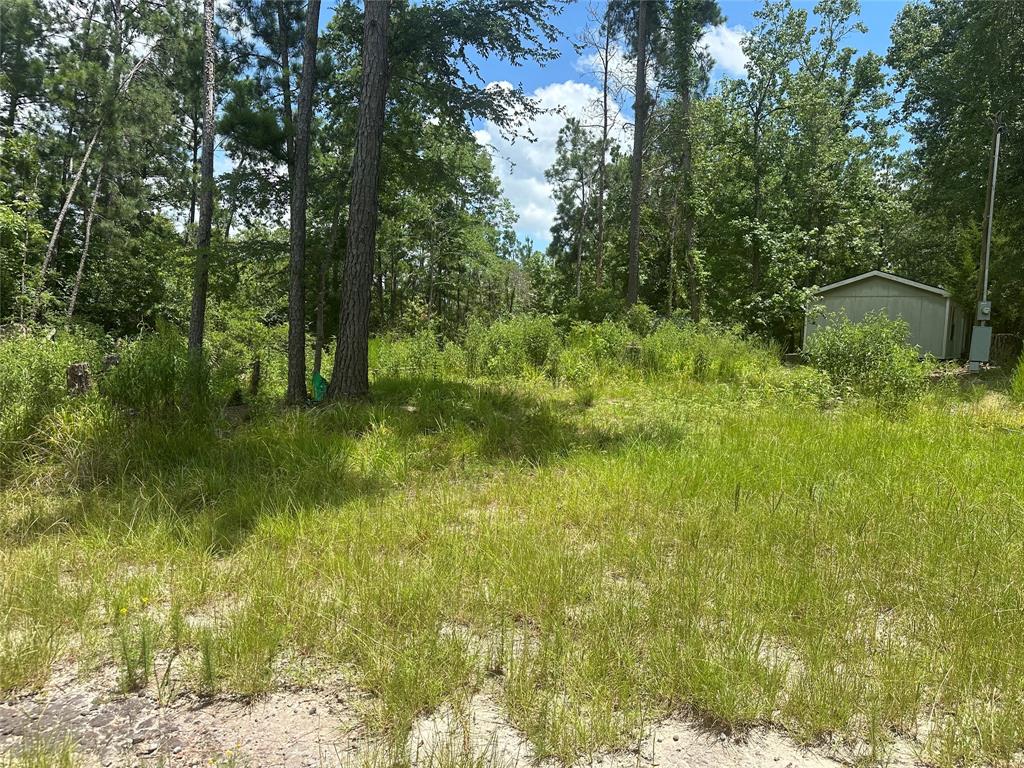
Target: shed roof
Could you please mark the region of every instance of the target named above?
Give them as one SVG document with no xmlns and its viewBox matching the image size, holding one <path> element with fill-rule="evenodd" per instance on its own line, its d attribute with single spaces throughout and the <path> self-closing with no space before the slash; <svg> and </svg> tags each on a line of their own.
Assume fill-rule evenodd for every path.
<svg viewBox="0 0 1024 768">
<path fill-rule="evenodd" d="M 861 281 L 869 278 L 876 277 L 885 279 L 944 297 L 951 297 L 950 293 L 944 289 L 878 270 L 874 270 L 836 282 L 817 288 L 816 295 L 822 294 L 834 289 Z"/>
</svg>

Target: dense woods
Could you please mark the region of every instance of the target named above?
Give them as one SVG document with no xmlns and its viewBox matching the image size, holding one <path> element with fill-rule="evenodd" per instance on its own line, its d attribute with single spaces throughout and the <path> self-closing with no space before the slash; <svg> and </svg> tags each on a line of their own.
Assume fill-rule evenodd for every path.
<svg viewBox="0 0 1024 768">
<path fill-rule="evenodd" d="M 299 404 L 322 369 L 322 350 L 334 351 L 331 396 L 362 394 L 367 390 L 366 346 L 369 335 L 432 327 L 439 337 L 460 338 L 470 322 L 526 311 L 599 321 L 641 301 L 659 314 L 731 325 L 796 348 L 810 287 L 876 267 L 947 287 L 968 307 L 974 303 L 989 148 L 995 125 L 1006 126 L 994 225 L 992 293 L 997 331 L 1024 331 L 1019 209 L 1024 189 L 1020 144 L 1024 8 L 970 0 L 935 0 L 907 5 L 896 19 L 887 56 L 855 49 L 861 25 L 857 0 L 821 0 L 811 13 L 784 0 L 766 2 L 742 44 L 747 61 L 744 77 L 715 77 L 703 37 L 725 19 L 715 0 L 618 0 L 596 8 L 582 46 L 604 63 L 596 122 L 569 114 L 548 176 L 558 208 L 549 246 L 542 253 L 514 236 L 515 212 L 503 196 L 490 152 L 472 134 L 481 119 L 515 135 L 540 108 L 522 88 L 483 83 L 474 56 L 543 63 L 556 57 L 558 0 L 387 2 L 300 5 L 262 0 L 207 2 L 124 0 L 4 0 L 0 54 L 0 324 L 81 324 L 117 338 L 165 323 L 189 330 L 190 349 L 201 351 L 206 321 L 288 329 L 288 401 Z M 631 146 L 618 145 L 608 117 L 622 107 Z M 620 48 L 633 74 L 611 71 Z"/>
</svg>

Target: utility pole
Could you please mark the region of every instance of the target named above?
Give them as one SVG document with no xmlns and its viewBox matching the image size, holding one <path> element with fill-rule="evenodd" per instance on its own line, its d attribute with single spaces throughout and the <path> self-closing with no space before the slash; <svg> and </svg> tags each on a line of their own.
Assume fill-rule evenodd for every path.
<svg viewBox="0 0 1024 768">
<path fill-rule="evenodd" d="M 981 363 L 988 362 L 990 356 L 992 336 L 991 318 L 992 310 L 988 295 L 992 232 L 994 213 L 996 183 L 1002 134 L 1005 129 L 1001 113 L 996 115 L 993 121 L 993 136 L 982 235 L 978 298 L 974 327 L 972 331 L 969 360 L 969 371 L 979 372 Z"/>
</svg>

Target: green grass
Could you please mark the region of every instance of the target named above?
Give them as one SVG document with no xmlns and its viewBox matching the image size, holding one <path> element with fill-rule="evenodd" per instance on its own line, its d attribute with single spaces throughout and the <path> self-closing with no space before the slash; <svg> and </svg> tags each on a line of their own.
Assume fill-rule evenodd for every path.
<svg viewBox="0 0 1024 768">
<path fill-rule="evenodd" d="M 5 768 L 74 768 L 79 763 L 76 759 L 72 742 L 68 740 L 58 744 L 51 744 L 43 742 L 34 743 L 4 756 L 0 756 L 0 767 Z"/>
<path fill-rule="evenodd" d="M 254 694 L 340 672 L 373 695 L 363 714 L 374 730 L 402 744 L 415 718 L 495 680 L 505 712 L 539 753 L 570 761 L 601 748 L 628 745 L 651 719 L 675 712 L 729 732 L 771 723 L 803 740 L 865 741 L 880 756 L 897 736 L 917 736 L 923 756 L 939 765 L 1010 761 L 1024 746 L 1024 559 L 1024 415 L 1002 397 L 936 390 L 896 419 L 864 404 L 819 408 L 809 371 L 769 367 L 753 378 L 732 370 L 716 378 L 674 365 L 658 373 L 600 371 L 578 387 L 545 379 L 379 378 L 371 402 L 296 411 L 263 410 L 241 427 L 189 418 L 126 418 L 92 395 L 54 408 L 19 459 L 9 461 L 0 498 L 0 690 L 41 686 L 54 665 L 73 658 L 87 670 L 112 663 L 125 689 L 160 686 L 169 664 L 184 672 L 188 689 Z M 438 764 L 464 764 L 472 757 L 452 754 Z"/>
</svg>

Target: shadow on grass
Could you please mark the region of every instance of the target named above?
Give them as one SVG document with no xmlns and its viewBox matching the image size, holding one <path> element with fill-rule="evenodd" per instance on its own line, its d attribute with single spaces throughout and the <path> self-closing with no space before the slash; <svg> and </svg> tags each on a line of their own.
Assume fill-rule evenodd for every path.
<svg viewBox="0 0 1024 768">
<path fill-rule="evenodd" d="M 50 458 L 51 470 L 76 492 L 62 495 L 60 504 L 43 504 L 34 512 L 30 496 L 22 514 L 0 514 L 0 537 L 20 543 L 67 530 L 100 529 L 111 535 L 128 534 L 146 520 L 166 525 L 183 544 L 222 554 L 240 547 L 254 527 L 265 518 L 327 509 L 362 499 L 372 499 L 400 489 L 419 473 L 546 464 L 561 460 L 574 450 L 612 450 L 637 441 L 639 433 L 585 425 L 579 407 L 514 386 L 420 378 L 376 381 L 369 400 L 261 414 L 248 423 L 232 427 L 224 421 L 185 416 L 178 418 L 110 418 L 92 432 L 72 461 Z M 658 443 L 680 439 L 680 435 L 658 431 Z"/>
</svg>

